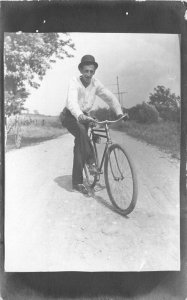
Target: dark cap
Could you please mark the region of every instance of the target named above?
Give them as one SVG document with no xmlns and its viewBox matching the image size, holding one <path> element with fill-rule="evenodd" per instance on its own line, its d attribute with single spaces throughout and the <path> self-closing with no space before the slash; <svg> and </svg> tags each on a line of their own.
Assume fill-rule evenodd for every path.
<svg viewBox="0 0 187 300">
<path fill-rule="evenodd" d="M 95 62 L 95 58 L 91 55 L 86 55 L 82 57 L 81 62 L 78 66 L 79 70 L 85 65 L 89 65 L 91 64 L 95 66 L 95 70 L 96 69 L 98 68 L 98 64 Z"/>
</svg>

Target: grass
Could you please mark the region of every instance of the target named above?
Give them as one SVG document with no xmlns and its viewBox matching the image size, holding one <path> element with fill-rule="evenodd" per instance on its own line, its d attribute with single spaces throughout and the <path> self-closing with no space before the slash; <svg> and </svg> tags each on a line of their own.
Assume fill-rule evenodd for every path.
<svg viewBox="0 0 187 300">
<path fill-rule="evenodd" d="M 134 121 L 128 121 L 124 124 L 120 124 L 120 125 L 114 129 L 117 129 L 121 131 L 124 131 L 129 135 L 138 139 L 146 142 L 149 144 L 156 146 L 162 150 L 163 150 L 171 154 L 173 158 L 178 158 L 179 160 L 180 154 L 180 123 L 174 122 L 165 121 L 161 121 L 157 123 L 149 124 L 143 124 L 137 123 Z"/>
<path fill-rule="evenodd" d="M 43 116 L 39 116 L 33 117 L 35 116 L 21 116 L 21 136 L 22 134 L 21 147 L 23 147 L 28 146 L 40 143 L 44 141 L 56 138 L 62 135 L 68 131 L 64 128 L 63 128 L 60 122 L 58 117 Z M 15 141 L 15 136 L 14 131 L 13 131 L 8 134 L 6 151 L 7 150 L 8 151 L 12 150 L 16 148 Z"/>
</svg>

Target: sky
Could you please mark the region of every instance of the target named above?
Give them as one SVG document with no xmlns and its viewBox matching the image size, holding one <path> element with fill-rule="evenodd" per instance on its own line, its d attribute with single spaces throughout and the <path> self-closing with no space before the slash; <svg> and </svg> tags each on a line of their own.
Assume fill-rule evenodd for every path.
<svg viewBox="0 0 187 300">
<path fill-rule="evenodd" d="M 71 38 L 75 45 L 76 51 L 69 51 L 75 56 L 72 58 L 63 58 L 65 60 L 57 61 L 47 73 L 38 90 L 31 90 L 31 94 L 28 98 L 25 105 L 31 113 L 35 110 L 42 114 L 51 115 L 59 115 L 66 103 L 68 84 L 70 79 L 74 76 L 79 76 L 78 64 L 79 64 L 83 55 L 90 54 L 94 56 L 99 66 L 94 76 L 99 79 L 105 86 L 113 92 L 117 94 L 117 76 L 119 83 L 120 91 L 124 93 L 120 100 L 123 107 L 129 108 L 144 101 L 148 101 L 150 93 L 153 93 L 154 89 L 157 85 L 163 85 L 168 88 L 173 92 L 180 96 L 180 57 L 179 36 L 172 34 L 153 34 L 107 33 L 69 33 Z M 93 108 L 100 106 L 102 107 L 106 105 L 98 98 Z"/>
</svg>

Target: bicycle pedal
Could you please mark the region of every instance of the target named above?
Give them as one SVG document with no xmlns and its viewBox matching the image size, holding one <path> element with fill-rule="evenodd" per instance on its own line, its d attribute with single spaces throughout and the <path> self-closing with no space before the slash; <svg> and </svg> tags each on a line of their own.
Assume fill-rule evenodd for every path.
<svg viewBox="0 0 187 300">
<path fill-rule="evenodd" d="M 95 189 L 93 187 L 93 189 L 89 191 L 89 195 L 92 197 L 96 196 L 95 195 Z"/>
</svg>

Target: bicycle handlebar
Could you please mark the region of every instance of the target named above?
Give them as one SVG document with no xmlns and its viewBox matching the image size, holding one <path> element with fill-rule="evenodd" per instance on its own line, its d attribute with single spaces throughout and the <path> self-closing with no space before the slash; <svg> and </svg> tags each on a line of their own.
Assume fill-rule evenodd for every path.
<svg viewBox="0 0 187 300">
<path fill-rule="evenodd" d="M 124 115 L 119 118 L 119 119 L 112 121 L 108 120 L 102 121 L 98 121 L 90 117 L 87 118 L 91 120 L 89 121 L 100 125 L 110 124 L 113 124 L 118 122 L 122 120 L 127 120 L 129 118 L 128 114 L 124 114 Z"/>
</svg>

